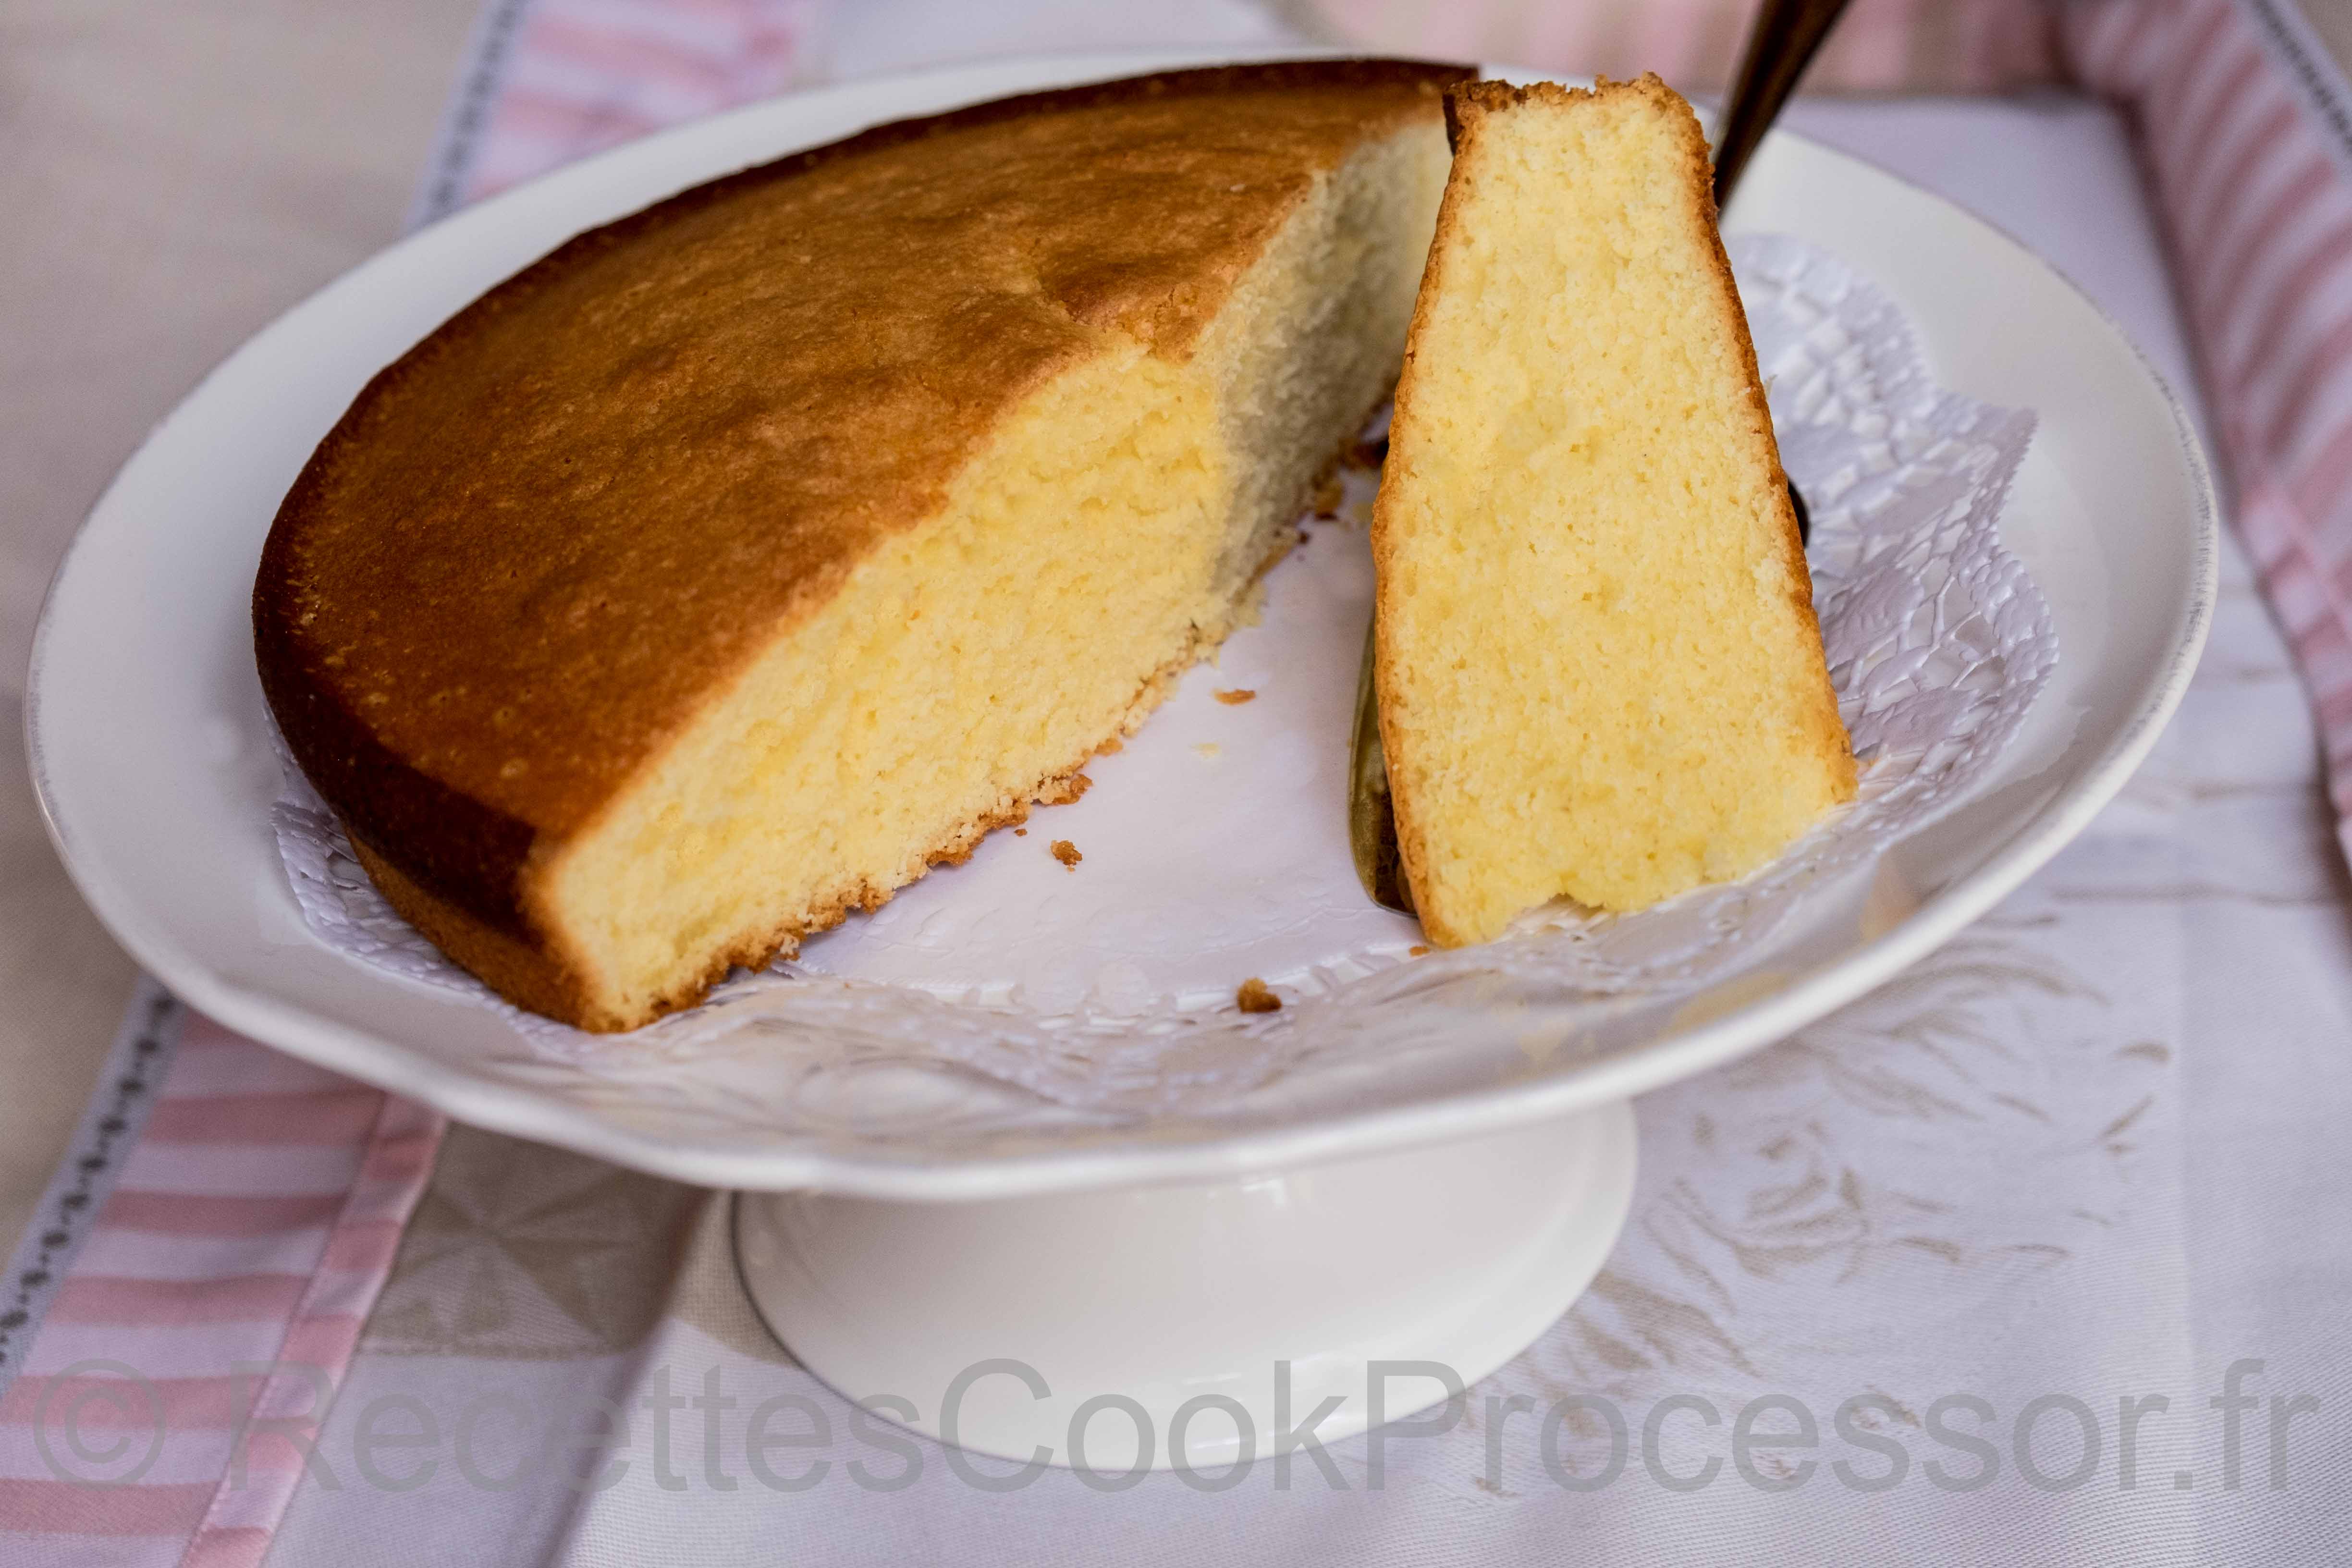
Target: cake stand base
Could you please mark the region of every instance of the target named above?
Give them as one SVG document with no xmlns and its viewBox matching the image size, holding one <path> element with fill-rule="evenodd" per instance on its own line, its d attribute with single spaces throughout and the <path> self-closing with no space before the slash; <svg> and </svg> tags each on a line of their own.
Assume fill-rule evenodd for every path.
<svg viewBox="0 0 2352 1568">
<path fill-rule="evenodd" d="M 740 1193 L 733 1218 L 743 1284 L 772 1331 L 814 1374 L 877 1414 L 971 1453 L 1081 1468 L 1100 1477 L 1179 1467 L 1211 1483 L 1313 1440 L 1326 1444 L 1438 1405 L 1508 1360 L 1561 1315 L 1597 1274 L 1630 1209 L 1635 1165 L 1633 1111 L 1616 1103 L 1516 1130 L 1396 1152 L 1213 1182 L 961 1203 L 892 1202 L 800 1193 Z"/>
</svg>

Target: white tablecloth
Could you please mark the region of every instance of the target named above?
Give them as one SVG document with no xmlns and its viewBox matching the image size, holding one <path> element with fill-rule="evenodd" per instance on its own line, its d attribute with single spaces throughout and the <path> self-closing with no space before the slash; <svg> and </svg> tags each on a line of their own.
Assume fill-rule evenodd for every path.
<svg viewBox="0 0 2352 1568">
<path fill-rule="evenodd" d="M 1772 1050 L 1642 1101 L 1643 1169 L 1633 1220 L 1604 1275 L 1571 1313 L 1472 1395 L 1457 1428 L 1388 1441 L 1383 1487 L 1367 1489 L 1367 1438 L 1333 1446 L 1331 1478 L 1303 1458 L 1282 1490 L 1268 1462 L 1215 1495 L 1164 1473 L 1108 1493 L 1061 1469 L 994 1491 L 958 1471 L 1008 1472 L 900 1435 L 860 1436 L 847 1405 L 778 1352 L 748 1313 L 723 1246 L 723 1202 L 460 1129 L 319 1447 L 337 1485 L 313 1472 L 273 1546 L 275 1563 L 864 1562 L 1965 1562 L 2342 1560 L 2352 1378 L 2336 1317 L 2352 1278 L 2345 1115 L 2352 1110 L 2352 889 L 2335 845 L 2305 700 L 2233 544 L 2211 647 L 2187 702 L 2139 777 L 2075 844 L 1994 913 L 1892 986 Z M 2060 95 L 2031 100 L 1800 105 L 1793 122 L 1961 201 L 2046 255 L 2111 313 L 2184 395 L 2191 370 L 2123 125 L 2104 106 Z M 1570 1490 L 1545 1466 L 1539 1412 L 1577 1394 L 1602 1397 L 1628 1422 L 1627 1463 L 1607 1485 Z M 1773 1394 L 1803 1406 L 1818 1447 L 1734 1450 L 1740 1411 Z M 1608 1463 L 1608 1426 L 1590 1412 L 1557 1428 L 1558 1475 L 1580 1485 Z M 771 1435 L 829 1428 L 827 1443 L 765 1453 L 772 1477 L 828 1468 L 802 1490 L 762 1480 L 744 1429 L 764 1403 Z M 1750 1436 L 1792 1429 L 1787 1405 L 1752 1408 Z M 2232 1383 L 2252 1404 L 2215 1407 Z"/>
</svg>

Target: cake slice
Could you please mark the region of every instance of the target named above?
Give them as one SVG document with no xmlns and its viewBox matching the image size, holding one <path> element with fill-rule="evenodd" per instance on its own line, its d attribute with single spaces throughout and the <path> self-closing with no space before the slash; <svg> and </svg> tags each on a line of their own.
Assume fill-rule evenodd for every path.
<svg viewBox="0 0 2352 1568">
<path fill-rule="evenodd" d="M 1375 519 L 1377 698 L 1402 858 L 1420 917 L 1433 942 L 1451 946 L 1492 940 L 1516 915 L 1562 895 L 1596 910 L 1635 910 L 1703 882 L 1738 878 L 1773 857 L 1856 787 L 1853 760 L 1826 671 L 1806 565 L 1747 328 L 1717 232 L 1705 139 L 1687 104 L 1653 76 L 1588 91 L 1477 82 L 1449 94 L 1455 154 L 1411 332 Z"/>
<path fill-rule="evenodd" d="M 1411 62 L 1316 61 L 1179 72 L 1007 100 L 878 130 L 712 183 L 572 241 L 458 314 L 373 381 L 316 451 L 276 517 L 254 587 L 255 647 L 264 690 L 289 744 L 391 903 L 452 957 L 517 1004 L 592 1030 L 626 1029 L 694 1000 L 733 963 L 755 964 L 971 848 L 988 829 L 1083 787 L 1082 763 L 1139 721 L 1235 623 L 1252 583 L 1287 546 L 1312 484 L 1391 386 L 1445 176 L 1440 89 L 1467 72 Z"/>
</svg>

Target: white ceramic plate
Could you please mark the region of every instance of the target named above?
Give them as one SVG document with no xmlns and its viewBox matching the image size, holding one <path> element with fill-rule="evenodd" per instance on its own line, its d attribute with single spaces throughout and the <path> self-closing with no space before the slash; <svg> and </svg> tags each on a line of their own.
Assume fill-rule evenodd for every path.
<svg viewBox="0 0 2352 1568">
<path fill-rule="evenodd" d="M 1519 1052 L 1506 1018 L 1395 1062 L 1385 1082 L 1333 1100 L 1271 1084 L 1249 1116 L 1225 1120 L 1039 1116 L 983 1139 L 962 1135 L 952 1106 L 870 1130 L 693 1116 L 640 1096 L 560 1094 L 487 1062 L 515 1056 L 512 1027 L 494 1013 L 333 953 L 309 934 L 288 888 L 268 818 L 278 780 L 251 658 L 247 605 L 253 564 L 280 497 L 312 448 L 368 377 L 480 291 L 575 233 L 702 180 L 884 121 L 1029 89 L 1203 61 L 1199 54 L 1006 62 L 859 84 L 766 103 L 627 146 L 470 209 L 390 249 L 289 313 L 226 361 L 153 435 L 103 497 L 59 572 L 36 641 L 27 721 L 33 771 L 55 840 L 84 895 L 126 947 L 178 994 L 226 1024 L 313 1061 L 434 1103 L 455 1117 L 705 1184 L 922 1198 L 996 1196 L 1222 1173 L 1406 1145 L 1529 1121 L 1639 1093 L 1777 1039 L 1884 981 L 1977 917 L 2058 850 L 2125 782 L 2185 687 L 2210 616 L 2216 507 L 2187 418 L 2128 342 L 2080 294 L 2021 246 L 1955 207 L 1866 164 L 1781 133 L 1753 163 L 1726 228 L 1788 233 L 1839 256 L 1891 294 L 1913 323 L 1937 383 L 1986 403 L 2035 410 L 2041 425 L 2003 520 L 2003 536 L 2049 600 L 2062 651 L 2055 677 L 1976 799 L 1891 852 L 1849 907 L 1793 934 L 1765 973 L 1746 973 L 1701 995 L 1613 1008 L 1600 1047 Z"/>
</svg>

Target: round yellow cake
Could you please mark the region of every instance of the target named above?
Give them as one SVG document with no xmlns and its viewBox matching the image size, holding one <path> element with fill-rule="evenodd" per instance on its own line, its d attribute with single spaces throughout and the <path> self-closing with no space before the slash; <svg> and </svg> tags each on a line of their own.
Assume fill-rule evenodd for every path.
<svg viewBox="0 0 2352 1568">
<path fill-rule="evenodd" d="M 878 130 L 708 184 L 573 240 L 470 306 L 374 379 L 320 447 L 275 520 L 254 588 L 256 652 L 267 698 L 292 750 L 391 902 L 453 957 L 517 1004 L 590 1029 L 627 1029 L 698 998 L 732 963 L 760 963 L 1081 784 L 1084 761 L 1139 721 L 1174 677 L 1227 634 L 1255 576 L 1284 551 L 1313 481 L 1393 382 L 1446 171 L 1439 94 L 1465 71 L 1394 61 L 1326 61 L 1182 72 L 1013 100 Z"/>
</svg>

